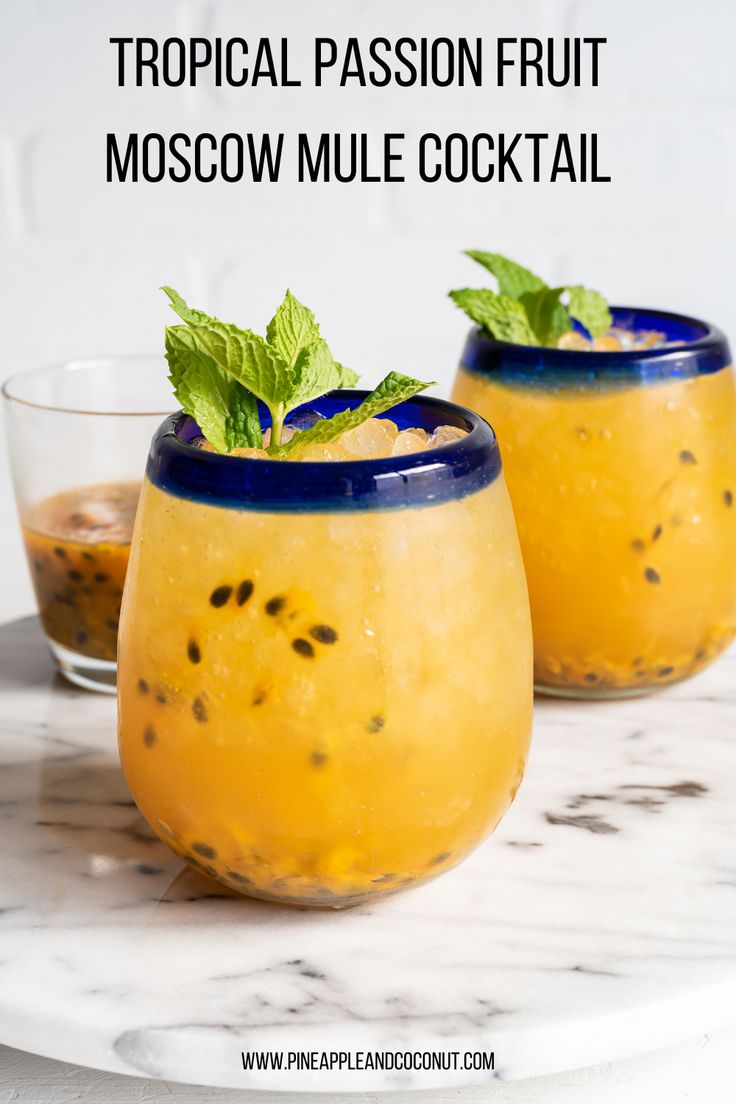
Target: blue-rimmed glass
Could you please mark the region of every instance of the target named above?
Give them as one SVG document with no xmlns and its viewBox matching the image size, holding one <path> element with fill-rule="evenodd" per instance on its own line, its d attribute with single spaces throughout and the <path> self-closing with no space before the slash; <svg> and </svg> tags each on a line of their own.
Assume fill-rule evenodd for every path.
<svg viewBox="0 0 736 1104">
<path fill-rule="evenodd" d="M 541 690 L 578 696 L 610 696 L 639 693 L 688 676 L 712 661 L 731 642 L 736 624 L 736 394 L 729 343 L 718 328 L 693 318 L 652 310 L 613 307 L 614 326 L 627 331 L 661 333 L 661 345 L 611 352 L 525 347 L 498 342 L 476 329 L 468 336 L 452 396 L 490 419 L 498 432 L 527 571 L 535 639 L 535 679 Z"/>
<path fill-rule="evenodd" d="M 198 428 L 184 415 L 166 421 L 154 439 L 137 519 L 122 613 L 119 660 L 120 746 L 125 775 L 142 812 L 164 841 L 195 868 L 243 893 L 303 904 L 343 907 L 436 875 L 459 861 L 492 829 L 510 802 L 521 778 L 528 746 L 531 703 L 531 640 L 526 590 L 517 537 L 493 433 L 482 419 L 449 403 L 420 398 L 390 412 L 401 427 L 461 426 L 468 436 L 435 450 L 387 459 L 346 462 L 276 462 L 216 455 L 191 445 Z M 312 404 L 324 416 L 361 402 L 364 392 L 338 392 Z"/>
</svg>

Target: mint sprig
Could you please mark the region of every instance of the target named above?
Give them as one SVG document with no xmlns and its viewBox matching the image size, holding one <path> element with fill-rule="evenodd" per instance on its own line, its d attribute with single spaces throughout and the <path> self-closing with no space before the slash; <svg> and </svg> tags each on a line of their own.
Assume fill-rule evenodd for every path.
<svg viewBox="0 0 736 1104">
<path fill-rule="evenodd" d="M 279 449 L 279 455 L 284 457 L 297 455 L 310 445 L 319 444 L 329 444 L 347 431 L 355 428 L 370 418 L 378 416 L 394 406 L 412 397 L 433 384 L 417 380 L 397 372 L 391 372 L 359 406 L 352 409 L 348 408 L 328 419 L 320 420 L 310 428 L 295 434 Z"/>
<path fill-rule="evenodd" d="M 175 394 L 185 411 L 194 417 L 209 442 L 220 452 L 229 452 L 236 447 L 263 447 L 257 402 L 259 398 L 269 409 L 272 424 L 269 454 L 279 457 L 287 455 L 302 443 L 327 442 L 430 385 L 393 372 L 358 408 L 321 420 L 314 428 L 300 432 L 282 446 L 282 430 L 288 413 L 330 391 L 358 383 L 358 375 L 335 360 L 320 333 L 314 314 L 288 291 L 267 328 L 265 337 L 190 308 L 174 288 L 164 287 L 172 307 L 184 324 L 166 328 L 166 353 Z"/>
<path fill-rule="evenodd" d="M 598 292 L 576 285 L 550 288 L 538 275 L 500 254 L 470 249 L 466 254 L 493 274 L 498 283 L 498 295 L 489 289 L 461 289 L 448 293 L 455 303 L 499 341 L 538 346 L 555 346 L 561 336 L 571 330 L 575 319 L 594 338 L 602 335 L 609 329 L 612 319 L 606 300 Z"/>
</svg>

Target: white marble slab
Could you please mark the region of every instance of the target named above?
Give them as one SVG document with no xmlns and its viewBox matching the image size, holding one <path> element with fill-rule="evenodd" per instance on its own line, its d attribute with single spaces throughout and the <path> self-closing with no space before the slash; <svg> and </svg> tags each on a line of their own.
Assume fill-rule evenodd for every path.
<svg viewBox="0 0 736 1104">
<path fill-rule="evenodd" d="M 497 1078 L 523 1078 L 642 1053 L 736 1023 L 736 852 L 734 845 L 736 762 L 736 653 L 691 682 L 646 699 L 610 704 L 539 702 L 531 767 L 514 807 L 495 836 L 459 869 L 422 888 L 344 913 L 312 913 L 233 898 L 187 871 L 150 833 L 131 802 L 117 765 L 113 701 L 69 688 L 52 674 L 36 623 L 31 620 L 0 627 L 0 1043 L 111 1071 L 224 1087 L 351 1091 L 469 1083 L 479 1076 L 462 1072 L 245 1074 L 241 1050 L 494 1049 Z"/>
</svg>

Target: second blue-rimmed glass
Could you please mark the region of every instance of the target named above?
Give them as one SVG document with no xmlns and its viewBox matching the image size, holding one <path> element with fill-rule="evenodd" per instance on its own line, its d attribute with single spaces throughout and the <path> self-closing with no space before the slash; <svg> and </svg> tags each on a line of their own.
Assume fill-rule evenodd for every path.
<svg viewBox="0 0 736 1104">
<path fill-rule="evenodd" d="M 468 335 L 452 397 L 479 411 L 497 428 L 521 540 L 529 586 L 535 644 L 535 680 L 540 689 L 563 695 L 602 697 L 637 694 L 689 676 L 714 660 L 732 640 L 736 626 L 736 392 L 728 342 L 717 328 L 696 319 L 660 311 L 613 307 L 613 325 L 633 347 L 611 352 L 518 346 L 495 341 L 478 329 Z M 650 347 L 637 347 L 643 333 L 649 335 Z"/>
<path fill-rule="evenodd" d="M 390 412 L 401 428 L 449 424 L 469 430 L 465 438 L 437 449 L 389 459 L 302 463 L 225 457 L 192 446 L 197 427 L 184 415 L 167 420 L 153 441 L 134 537 L 121 621 L 119 670 L 121 760 L 134 798 L 156 833 L 190 865 L 239 892 L 302 905 L 344 907 L 430 878 L 459 862 L 495 826 L 516 792 L 525 766 L 531 722 L 531 635 L 526 588 L 517 537 L 493 432 L 482 419 L 449 403 L 418 397 Z M 338 392 L 312 403 L 324 416 L 360 403 L 364 392 Z"/>
</svg>

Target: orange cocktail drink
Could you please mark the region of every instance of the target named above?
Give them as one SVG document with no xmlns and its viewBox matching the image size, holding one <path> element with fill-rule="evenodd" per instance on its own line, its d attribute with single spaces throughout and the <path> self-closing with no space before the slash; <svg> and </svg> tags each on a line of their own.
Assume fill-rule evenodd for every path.
<svg viewBox="0 0 736 1104">
<path fill-rule="evenodd" d="M 292 462 L 221 455 L 195 448 L 191 418 L 170 418 L 154 440 L 136 524 L 121 622 L 119 661 L 120 751 L 127 782 L 145 817 L 165 842 L 195 868 L 245 894 L 303 904 L 345 906 L 432 877 L 460 861 L 493 829 L 512 800 L 523 774 L 530 736 L 532 667 L 529 611 L 520 551 L 493 432 L 482 420 L 447 403 L 417 398 L 397 408 L 399 421 L 428 430 L 447 422 L 470 432 L 444 446 L 380 459 Z M 357 392 L 339 392 L 316 403 L 328 413 L 360 400 Z"/>
<path fill-rule="evenodd" d="M 57 645 L 93 659 L 112 661 L 116 658 L 119 615 L 136 507 L 140 490 L 139 482 L 82 486 L 53 496 L 31 507 L 21 528 L 42 625 L 49 639 Z"/>
<path fill-rule="evenodd" d="M 491 420 L 499 437 L 528 578 L 535 644 L 535 677 L 538 687 L 562 694 L 601 696 L 637 693 L 687 677 L 711 662 L 732 640 L 736 626 L 736 392 L 728 345 L 722 333 L 702 323 L 665 313 L 613 310 L 617 325 L 662 333 L 660 342 L 615 352 L 505 345 L 475 331 L 468 340 L 454 389 L 454 398 Z"/>
</svg>

